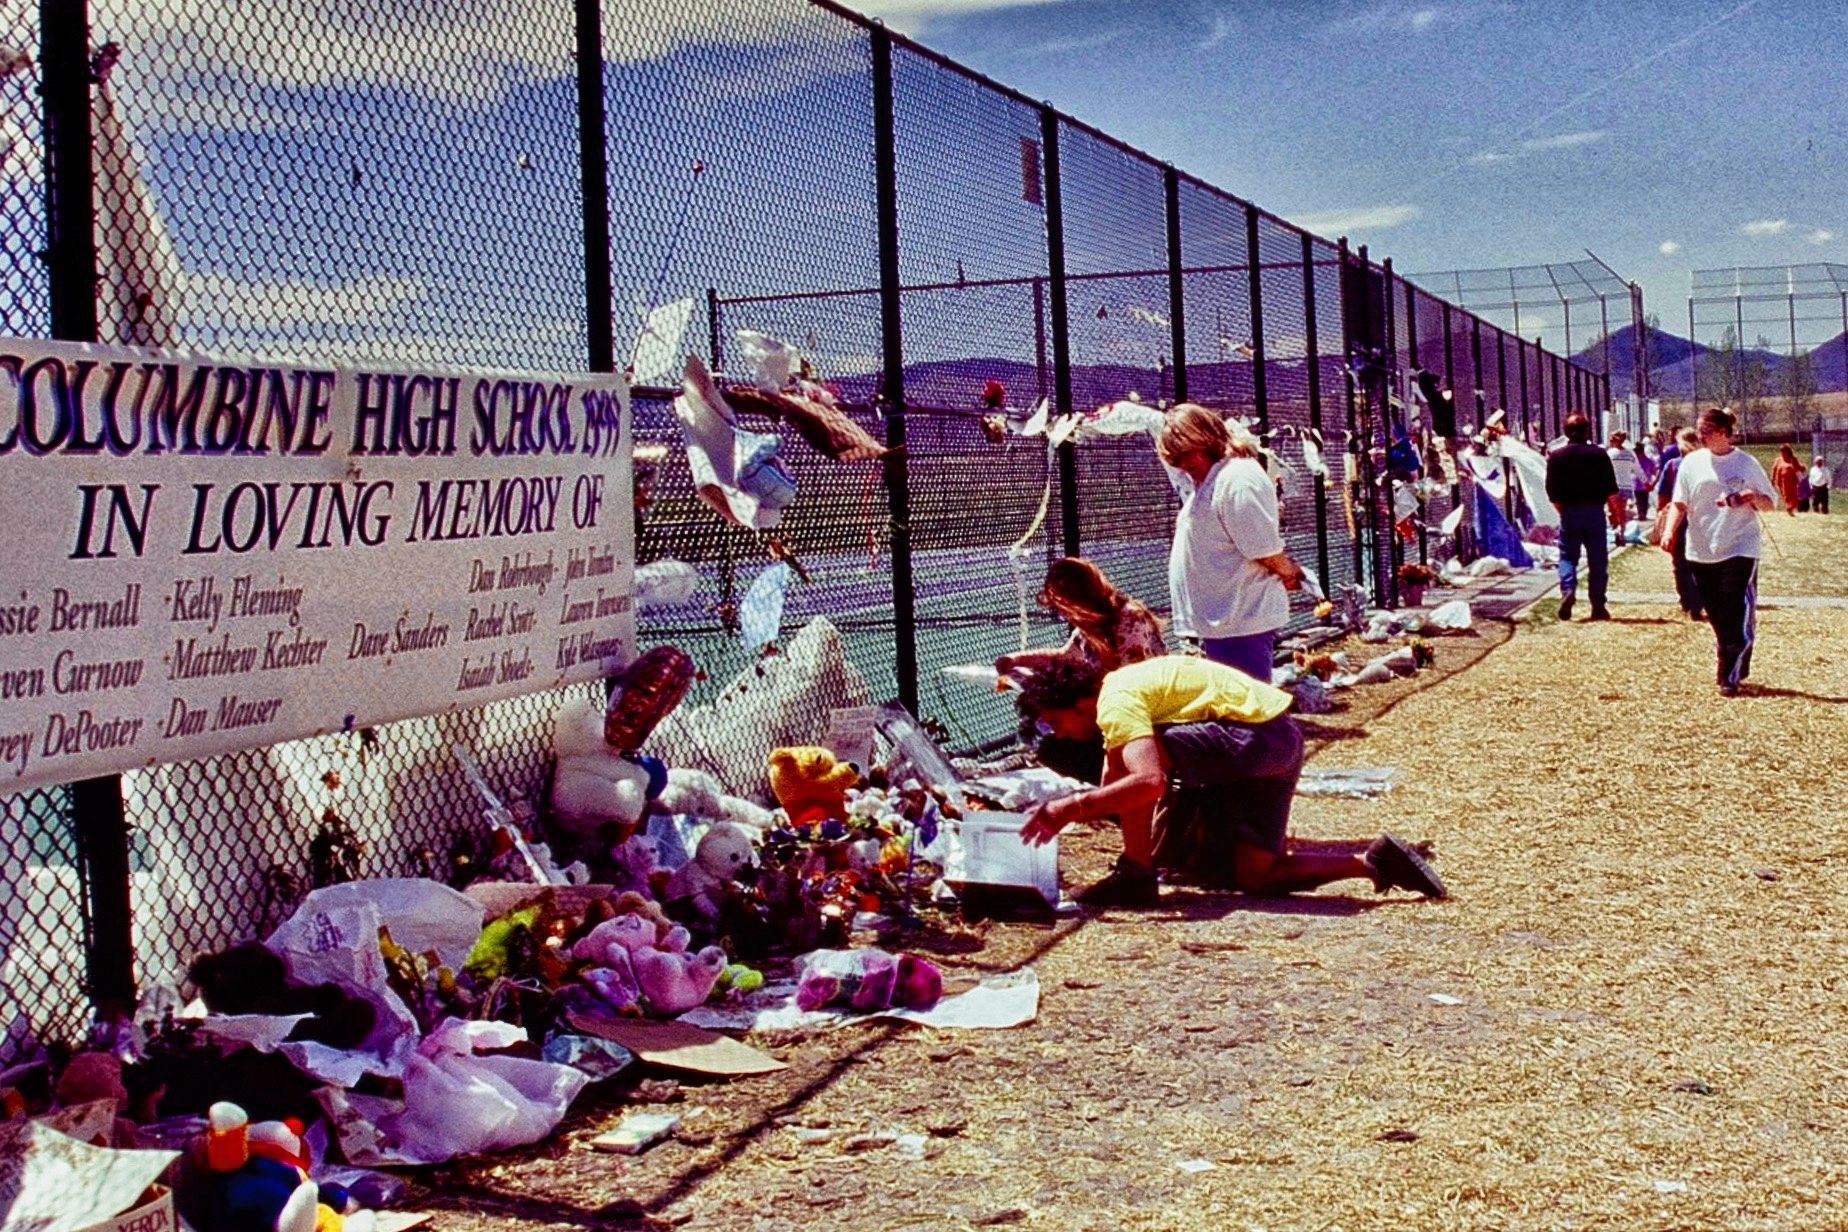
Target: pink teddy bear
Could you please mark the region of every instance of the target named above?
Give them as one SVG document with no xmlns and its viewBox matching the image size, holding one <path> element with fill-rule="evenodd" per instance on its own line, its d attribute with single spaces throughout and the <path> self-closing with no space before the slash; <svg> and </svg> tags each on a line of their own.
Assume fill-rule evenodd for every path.
<svg viewBox="0 0 1848 1232">
<path fill-rule="evenodd" d="M 572 959 L 592 964 L 581 977 L 603 1000 L 618 1010 L 626 1011 L 636 1007 L 643 992 L 634 970 L 633 953 L 645 946 L 653 946 L 657 938 L 656 925 L 645 917 L 630 913 L 603 922 L 576 943 L 572 951 Z"/>
<path fill-rule="evenodd" d="M 689 953 L 690 933 L 678 924 L 661 936 L 654 921 L 630 912 L 599 924 L 573 947 L 573 958 L 594 964 L 583 979 L 606 1000 L 626 1010 L 645 998 L 648 1011 L 657 1016 L 673 1016 L 706 1002 L 729 959 L 718 945 Z"/>
</svg>

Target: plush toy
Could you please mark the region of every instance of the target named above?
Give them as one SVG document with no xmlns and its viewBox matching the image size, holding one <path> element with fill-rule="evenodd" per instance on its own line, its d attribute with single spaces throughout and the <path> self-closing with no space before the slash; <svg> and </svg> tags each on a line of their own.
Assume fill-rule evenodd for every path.
<svg viewBox="0 0 1848 1232">
<path fill-rule="evenodd" d="M 309 1177 L 310 1158 L 300 1122 L 264 1122 L 251 1125 L 241 1106 L 218 1102 L 208 1112 L 208 1131 L 198 1152 L 210 1177 L 202 1212 L 202 1232 L 373 1232 L 375 1215 L 357 1211 L 345 1189 L 334 1185 L 317 1186 Z"/>
<path fill-rule="evenodd" d="M 708 946 L 696 952 L 687 952 L 688 934 L 684 928 L 675 928 L 659 947 L 645 946 L 637 948 L 631 956 L 634 974 L 651 1014 L 663 1017 L 677 1015 L 704 1003 L 710 996 L 728 961 L 725 951 L 717 946 Z"/>
<path fill-rule="evenodd" d="M 804 957 L 797 992 L 797 1006 L 806 1012 L 837 1004 L 862 1012 L 874 1012 L 890 1008 L 931 1009 L 942 996 L 942 972 L 931 962 L 911 955 L 894 956 L 878 949 L 818 950 Z"/>
<path fill-rule="evenodd" d="M 667 786 L 654 803 L 654 810 L 664 814 L 690 816 L 712 820 L 724 820 L 747 826 L 760 832 L 769 828 L 775 822 L 772 813 L 751 801 L 725 793 L 722 785 L 714 775 L 702 770 L 677 768 L 668 771 Z"/>
<path fill-rule="evenodd" d="M 640 834 L 634 834 L 612 848 L 610 855 L 614 866 L 608 877 L 609 884 L 623 892 L 632 892 L 651 898 L 658 893 L 656 875 L 664 872 L 659 867 L 659 849 L 654 839 Z"/>
<path fill-rule="evenodd" d="M 294 1028 L 288 1039 L 317 1041 L 344 1050 L 359 1048 L 371 1035 L 376 1024 L 377 1009 L 370 1000 L 351 995 L 333 982 L 308 986 L 292 983 L 286 959 L 254 940 L 195 959 L 188 969 L 188 979 L 196 986 L 209 1011 L 229 1015 L 312 1015 Z"/>
<path fill-rule="evenodd" d="M 646 811 L 649 801 L 666 786 L 666 770 L 657 760 L 626 758 L 610 748 L 603 737 L 604 713 L 593 703 L 582 699 L 561 707 L 555 719 L 554 744 L 557 767 L 551 794 L 552 811 L 559 824 L 574 837 L 587 838 L 611 830 L 626 840 Z"/>
<path fill-rule="evenodd" d="M 692 860 L 674 873 L 668 882 L 663 898 L 669 904 L 686 903 L 705 921 L 716 921 L 722 912 L 726 889 L 744 869 L 753 866 L 753 843 L 749 832 L 733 823 L 720 822 L 714 824 L 700 840 Z"/>
<path fill-rule="evenodd" d="M 572 955 L 575 960 L 601 966 L 619 965 L 619 957 L 626 958 L 643 946 L 654 946 L 662 939 L 651 921 L 638 914 L 625 914 L 601 923 L 574 946 Z"/>
<path fill-rule="evenodd" d="M 851 764 L 839 762 L 828 749 L 817 747 L 787 747 L 774 750 L 768 758 L 768 775 L 773 794 L 788 816 L 790 824 L 800 826 L 831 820 L 845 820 L 848 811 L 847 791 L 858 784 L 860 773 Z"/>
</svg>

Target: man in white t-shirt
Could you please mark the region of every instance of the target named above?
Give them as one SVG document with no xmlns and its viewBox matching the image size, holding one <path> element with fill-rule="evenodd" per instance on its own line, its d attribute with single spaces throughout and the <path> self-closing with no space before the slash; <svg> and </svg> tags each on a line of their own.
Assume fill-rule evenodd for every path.
<svg viewBox="0 0 1848 1232">
<path fill-rule="evenodd" d="M 1750 670 L 1755 631 L 1756 577 L 1761 535 L 1758 514 L 1775 508 L 1770 482 L 1758 460 L 1733 444 L 1734 417 L 1726 410 L 1715 408 L 1701 413 L 1696 429 L 1702 448 L 1682 458 L 1673 491 L 1673 511 L 1661 537 L 1665 550 L 1672 550 L 1675 534 L 1686 524 L 1685 554 L 1716 637 L 1718 653 L 1718 683 L 1723 696 L 1736 697 Z"/>
<path fill-rule="evenodd" d="M 1287 591 L 1300 588 L 1305 572 L 1287 555 L 1280 530 L 1275 485 L 1254 458 L 1236 455 L 1223 417 L 1196 404 L 1183 404 L 1170 410 L 1157 443 L 1163 461 L 1188 475 L 1194 486 L 1179 512 L 1168 567 L 1175 631 L 1197 637 L 1207 658 L 1239 670 L 1267 685 L 1271 679 L 1277 635 L 1290 618 Z"/>
<path fill-rule="evenodd" d="M 1808 479 L 1811 489 L 1811 507 L 1815 512 L 1826 515 L 1829 511 L 1829 493 L 1832 482 L 1832 472 L 1824 456 L 1815 455 L 1808 473 Z"/>
</svg>

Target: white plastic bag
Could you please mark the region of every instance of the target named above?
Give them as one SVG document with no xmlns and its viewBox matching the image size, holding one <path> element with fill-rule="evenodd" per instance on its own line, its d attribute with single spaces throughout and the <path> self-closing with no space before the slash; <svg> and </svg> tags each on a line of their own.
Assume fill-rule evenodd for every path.
<svg viewBox="0 0 1848 1232">
<path fill-rule="evenodd" d="M 1467 631 L 1472 627 L 1473 621 L 1471 608 L 1467 600 L 1455 599 L 1441 604 L 1429 613 L 1428 626 L 1432 631 L 1456 632 Z"/>
<path fill-rule="evenodd" d="M 403 1101 L 347 1094 L 329 1108 L 349 1162 L 363 1167 L 390 1164 L 428 1164 L 530 1144 L 551 1134 L 589 1078 L 570 1066 L 509 1056 L 480 1056 L 475 1050 L 504 1048 L 526 1040 L 525 1029 L 500 1022 L 462 1022 L 451 1018 L 439 1026 L 416 1047 L 403 1070 Z"/>
</svg>

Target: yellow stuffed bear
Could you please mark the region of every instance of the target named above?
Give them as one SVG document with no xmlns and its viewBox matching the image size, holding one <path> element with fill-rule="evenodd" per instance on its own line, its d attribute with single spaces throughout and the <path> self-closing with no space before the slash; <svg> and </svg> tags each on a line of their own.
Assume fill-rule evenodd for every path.
<svg viewBox="0 0 1848 1232">
<path fill-rule="evenodd" d="M 852 764 L 838 761 L 830 750 L 819 747 L 787 747 L 774 750 L 768 758 L 768 776 L 773 794 L 793 825 L 808 825 L 830 820 L 844 821 L 847 816 L 846 792 L 859 783 L 860 773 Z"/>
</svg>

